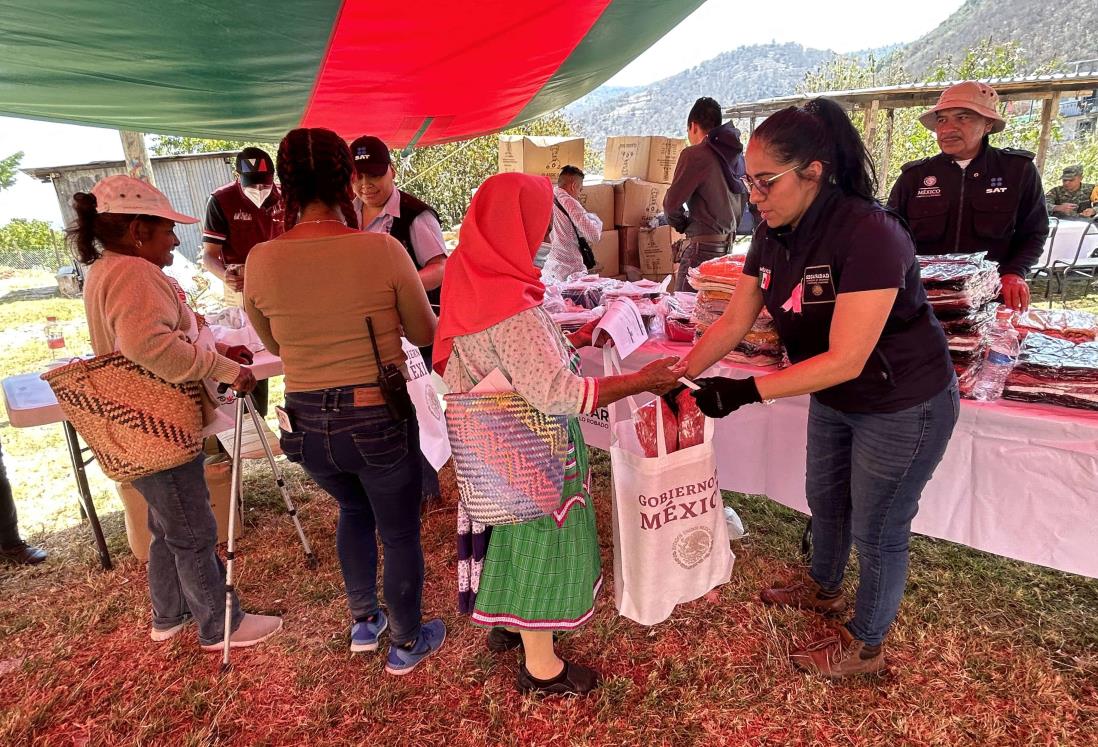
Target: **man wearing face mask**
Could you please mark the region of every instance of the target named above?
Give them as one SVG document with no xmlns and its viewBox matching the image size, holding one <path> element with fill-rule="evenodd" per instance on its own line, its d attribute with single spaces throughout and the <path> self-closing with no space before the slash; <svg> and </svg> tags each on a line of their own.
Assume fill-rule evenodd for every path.
<svg viewBox="0 0 1098 747">
<path fill-rule="evenodd" d="M 273 160 L 263 149 L 248 146 L 235 157 L 238 179 L 215 190 L 208 201 L 203 227 L 203 265 L 225 283 L 225 300 L 228 305 L 241 306 L 244 281 L 244 267 L 248 254 L 255 245 L 279 236 L 284 230 L 280 191 L 274 184 L 275 170 Z M 252 393 L 260 412 L 265 415 L 267 408 L 267 382 L 263 379 Z"/>
</svg>

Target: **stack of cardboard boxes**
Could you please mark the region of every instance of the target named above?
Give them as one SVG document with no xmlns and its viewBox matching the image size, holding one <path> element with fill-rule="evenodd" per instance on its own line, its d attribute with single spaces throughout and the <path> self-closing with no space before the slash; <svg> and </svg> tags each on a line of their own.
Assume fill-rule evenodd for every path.
<svg viewBox="0 0 1098 747">
<path fill-rule="evenodd" d="M 685 146 L 684 139 L 658 136 L 622 136 L 608 138 L 605 154 L 604 186 L 612 186 L 614 193 L 614 211 L 613 224 L 617 230 L 619 242 L 619 271 L 632 281 L 642 277 L 658 281 L 674 271 L 671 245 L 681 237 L 668 226 L 652 229 L 644 228 L 650 219 L 662 213 L 664 196 L 673 177 L 679 154 Z"/>
<path fill-rule="evenodd" d="M 673 177 L 679 154 L 686 145 L 685 139 L 656 136 L 620 136 L 608 138 L 606 145 L 604 179 L 602 183 L 584 185 L 579 198 L 587 210 L 600 216 L 604 229 L 600 240 L 593 248 L 601 276 L 636 280 L 643 277 L 659 281 L 675 270 L 671 247 L 681 236 L 667 225 L 652 230 L 645 227 L 650 219 L 662 213 L 664 196 Z M 583 169 L 583 138 L 500 136 L 499 169 L 501 173 L 514 171 L 549 176 L 555 180 L 563 166 L 570 164 Z"/>
</svg>

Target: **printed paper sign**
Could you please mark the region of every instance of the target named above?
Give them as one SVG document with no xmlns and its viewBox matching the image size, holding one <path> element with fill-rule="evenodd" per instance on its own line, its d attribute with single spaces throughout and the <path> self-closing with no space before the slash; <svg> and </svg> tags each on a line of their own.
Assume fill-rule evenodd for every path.
<svg viewBox="0 0 1098 747">
<path fill-rule="evenodd" d="M 611 304 L 594 331 L 593 339 L 597 341 L 601 333 L 607 334 L 614 344 L 621 359 L 625 359 L 648 340 L 648 334 L 639 310 L 634 302 L 627 298 L 620 298 Z"/>
</svg>

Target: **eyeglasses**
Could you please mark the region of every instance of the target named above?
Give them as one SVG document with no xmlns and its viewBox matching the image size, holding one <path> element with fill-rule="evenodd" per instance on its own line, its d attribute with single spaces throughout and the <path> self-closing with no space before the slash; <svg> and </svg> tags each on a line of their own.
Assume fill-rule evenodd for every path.
<svg viewBox="0 0 1098 747">
<path fill-rule="evenodd" d="M 753 190 L 757 190 L 764 197 L 769 193 L 771 184 L 783 176 L 794 171 L 801 169 L 804 165 L 799 165 L 793 167 L 773 176 L 763 178 L 756 180 L 747 175 L 742 176 L 741 180 L 747 189 L 749 193 Z"/>
</svg>

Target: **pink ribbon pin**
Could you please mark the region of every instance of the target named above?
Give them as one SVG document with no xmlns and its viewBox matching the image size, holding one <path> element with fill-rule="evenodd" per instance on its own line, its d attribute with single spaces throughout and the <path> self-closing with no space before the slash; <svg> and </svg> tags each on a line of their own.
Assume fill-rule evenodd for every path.
<svg viewBox="0 0 1098 747">
<path fill-rule="evenodd" d="M 800 314 L 802 310 L 802 283 L 798 283 L 793 290 L 789 299 L 781 307 L 783 311 L 790 312 L 796 314 Z"/>
</svg>

